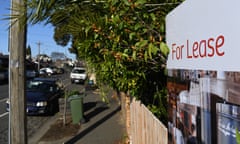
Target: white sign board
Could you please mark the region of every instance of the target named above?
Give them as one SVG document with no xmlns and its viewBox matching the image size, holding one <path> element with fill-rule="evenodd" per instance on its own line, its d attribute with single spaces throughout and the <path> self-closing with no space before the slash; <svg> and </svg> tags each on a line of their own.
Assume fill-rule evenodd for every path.
<svg viewBox="0 0 240 144">
<path fill-rule="evenodd" d="M 170 53 L 168 57 L 167 66 L 168 69 L 194 69 L 207 70 L 230 71 L 240 71 L 240 10 L 239 8 L 240 4 L 239 0 L 187 0 L 184 2 L 171 12 L 167 15 L 166 22 L 166 32 L 167 44 L 170 50 Z"/>
</svg>

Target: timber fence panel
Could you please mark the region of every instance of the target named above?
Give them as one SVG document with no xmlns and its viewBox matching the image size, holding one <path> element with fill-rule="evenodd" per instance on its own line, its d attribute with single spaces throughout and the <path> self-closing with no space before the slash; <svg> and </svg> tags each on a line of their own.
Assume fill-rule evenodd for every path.
<svg viewBox="0 0 240 144">
<path fill-rule="evenodd" d="M 133 99 L 130 105 L 130 124 L 131 122 L 130 129 L 130 140 L 131 144 L 167 144 L 168 142 L 168 132 L 166 127 L 149 111 L 147 107 L 144 106 L 141 102 L 134 99 Z"/>
</svg>

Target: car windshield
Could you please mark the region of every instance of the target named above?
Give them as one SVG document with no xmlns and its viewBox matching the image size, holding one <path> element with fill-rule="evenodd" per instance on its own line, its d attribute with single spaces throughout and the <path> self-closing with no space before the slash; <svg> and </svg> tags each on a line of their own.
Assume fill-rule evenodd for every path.
<svg viewBox="0 0 240 144">
<path fill-rule="evenodd" d="M 44 82 L 40 81 L 29 81 L 27 82 L 27 86 L 26 86 L 28 91 L 32 91 L 47 92 L 54 92 L 56 88 L 55 86 L 49 83 Z"/>
<path fill-rule="evenodd" d="M 83 69 L 73 69 L 72 73 L 85 73 L 85 70 Z"/>
</svg>

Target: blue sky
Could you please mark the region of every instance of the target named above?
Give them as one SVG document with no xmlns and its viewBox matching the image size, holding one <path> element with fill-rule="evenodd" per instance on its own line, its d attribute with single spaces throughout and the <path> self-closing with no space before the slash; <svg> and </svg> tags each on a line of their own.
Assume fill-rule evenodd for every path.
<svg viewBox="0 0 240 144">
<path fill-rule="evenodd" d="M 37 43 L 39 42 L 41 43 L 40 48 L 40 53 L 42 54 L 46 54 L 50 56 L 52 52 L 59 52 L 64 53 L 70 58 L 75 59 L 75 55 L 69 53 L 68 50 L 69 46 L 63 47 L 56 44 L 53 38 L 53 28 L 51 25 L 37 24 L 35 25 L 30 25 L 28 26 L 27 41 L 27 46 L 30 45 L 33 57 L 37 55 L 38 53 L 38 47 Z M 0 53 L 7 54 L 9 54 L 8 49 L 8 23 L 10 23 L 6 20 L 2 20 L 2 19 L 7 17 L 8 14 L 10 14 L 10 11 L 8 10 L 10 7 L 11 0 L 1 0 L 0 9 Z"/>
</svg>

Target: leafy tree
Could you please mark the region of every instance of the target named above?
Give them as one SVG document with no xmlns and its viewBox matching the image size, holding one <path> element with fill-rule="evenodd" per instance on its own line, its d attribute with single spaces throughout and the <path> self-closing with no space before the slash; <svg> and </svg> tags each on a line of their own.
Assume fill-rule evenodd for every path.
<svg viewBox="0 0 240 144">
<path fill-rule="evenodd" d="M 51 54 L 51 58 L 54 60 L 61 59 L 65 59 L 66 57 L 64 53 L 58 52 L 52 52 Z"/>
<path fill-rule="evenodd" d="M 29 44 L 28 47 L 26 49 L 26 55 L 32 56 L 31 55 L 31 48 Z"/>
<path fill-rule="evenodd" d="M 237 127 L 235 131 L 236 133 L 236 140 L 237 144 L 240 144 L 240 135 L 238 130 Z"/>
<path fill-rule="evenodd" d="M 46 24 L 51 23 L 55 28 L 54 38 L 57 43 L 64 46 L 71 41 L 73 46 L 68 50 L 76 54 L 77 58 L 86 60 L 88 66 L 95 70 L 99 82 L 106 84 L 118 91 L 126 92 L 139 99 L 153 110 L 157 107 L 166 110 L 166 89 L 165 87 L 166 81 L 165 69 L 168 49 L 165 43 L 165 17 L 168 12 L 179 4 L 182 0 L 111 0 L 105 1 L 91 0 L 87 1 L 83 0 L 70 0 L 66 1 L 60 0 L 27 0 L 28 12 L 28 21 L 33 24 L 44 21 Z M 158 117 L 166 119 L 165 114 L 160 114 Z"/>
</svg>

